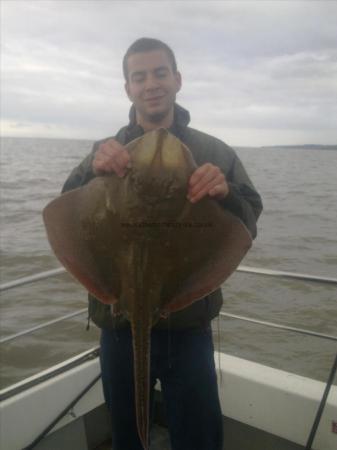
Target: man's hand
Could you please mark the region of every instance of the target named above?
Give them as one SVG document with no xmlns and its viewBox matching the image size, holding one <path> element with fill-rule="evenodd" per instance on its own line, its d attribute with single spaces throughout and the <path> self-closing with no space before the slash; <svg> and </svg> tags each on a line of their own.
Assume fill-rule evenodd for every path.
<svg viewBox="0 0 337 450">
<path fill-rule="evenodd" d="M 123 177 L 130 166 L 130 156 L 126 148 L 119 143 L 115 139 L 110 139 L 104 143 L 100 144 L 100 145 L 95 155 L 92 165 L 94 174 L 97 175 L 101 175 L 108 174 L 114 172 L 120 177 Z"/>
<path fill-rule="evenodd" d="M 205 163 L 205 164 L 196 169 L 190 178 L 187 198 L 193 203 L 198 201 L 207 195 L 218 199 L 225 198 L 229 191 L 228 185 L 224 175 L 221 171 L 220 168 L 210 163 Z"/>
</svg>

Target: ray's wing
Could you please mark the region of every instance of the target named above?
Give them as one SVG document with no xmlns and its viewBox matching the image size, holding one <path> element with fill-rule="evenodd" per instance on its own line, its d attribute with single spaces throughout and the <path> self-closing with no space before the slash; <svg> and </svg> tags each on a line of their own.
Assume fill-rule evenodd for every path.
<svg viewBox="0 0 337 450">
<path fill-rule="evenodd" d="M 206 198 L 195 204 L 186 203 L 184 217 L 180 226 L 176 231 L 176 238 L 174 242 L 176 257 L 174 264 L 175 270 L 171 275 L 176 280 L 174 292 L 170 292 L 170 298 L 163 308 L 163 314 L 180 310 L 216 290 L 235 270 L 252 244 L 251 234 L 242 222 L 230 212 L 225 210 L 212 199 Z"/>
<path fill-rule="evenodd" d="M 96 297 L 105 303 L 115 303 L 120 293 L 120 279 L 117 258 L 119 246 L 119 232 L 120 224 L 114 213 L 114 205 L 109 204 L 107 209 L 105 182 L 103 177 L 93 179 L 87 186 L 65 193 L 48 204 L 42 213 L 49 241 L 54 252 L 64 267 Z M 115 248 L 115 253 L 108 254 L 107 248 Z"/>
</svg>

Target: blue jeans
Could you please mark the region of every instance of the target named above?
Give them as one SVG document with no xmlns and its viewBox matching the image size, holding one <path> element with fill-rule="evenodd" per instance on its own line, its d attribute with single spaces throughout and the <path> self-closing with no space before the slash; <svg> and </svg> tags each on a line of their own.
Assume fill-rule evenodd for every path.
<svg viewBox="0 0 337 450">
<path fill-rule="evenodd" d="M 211 328 L 203 329 L 167 330 L 153 330 L 151 337 L 151 405 L 153 397 L 153 389 L 157 379 L 161 381 L 161 386 L 167 417 L 172 449 L 177 450 L 222 450 L 223 444 L 222 414 L 218 394 L 216 375 L 213 352 L 214 353 Z M 111 414 L 112 426 L 112 450 L 144 450 L 138 437 L 136 422 L 133 375 L 133 361 L 132 340 L 130 328 L 118 330 L 102 329 L 101 340 L 101 357 L 102 379 L 105 399 Z"/>
</svg>

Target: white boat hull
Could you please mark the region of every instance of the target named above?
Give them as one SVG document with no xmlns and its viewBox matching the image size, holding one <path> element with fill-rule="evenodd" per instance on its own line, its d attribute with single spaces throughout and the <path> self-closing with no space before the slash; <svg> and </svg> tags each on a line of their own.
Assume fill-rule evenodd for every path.
<svg viewBox="0 0 337 450">
<path fill-rule="evenodd" d="M 289 441 L 289 448 L 298 448 L 295 444 L 305 445 L 326 385 L 321 382 L 221 353 L 220 357 L 221 379 L 219 389 L 223 415 L 240 423 L 282 439 Z M 59 414 L 100 372 L 98 357 L 91 359 L 49 378 L 50 374 L 70 363 L 76 361 L 76 357 L 0 392 L 1 396 L 5 397 L 16 390 L 32 384 L 44 374 L 48 379 L 2 400 L 1 411 L 0 448 L 4 450 L 21 450 L 30 444 Z M 98 439 L 88 436 L 88 428 L 93 429 L 97 427 L 88 426 L 88 415 L 104 403 L 100 379 L 62 420 L 58 422 L 48 435 L 36 448 L 40 450 L 89 450 Z M 333 433 L 334 424 L 337 420 L 337 386 L 332 386 L 314 442 L 313 450 L 335 450 L 337 446 L 337 434 Z M 102 428 L 102 440 L 107 438 Z M 105 428 L 109 428 L 108 419 Z M 258 450 L 272 450 L 259 448 Z"/>
</svg>

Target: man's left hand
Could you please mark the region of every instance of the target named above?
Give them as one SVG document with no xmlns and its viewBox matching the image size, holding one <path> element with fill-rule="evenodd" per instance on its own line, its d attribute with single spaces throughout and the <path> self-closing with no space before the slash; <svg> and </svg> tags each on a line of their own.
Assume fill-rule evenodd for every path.
<svg viewBox="0 0 337 450">
<path fill-rule="evenodd" d="M 218 199 L 225 198 L 229 191 L 228 184 L 224 175 L 221 171 L 219 167 L 214 165 L 210 163 L 205 163 L 205 164 L 196 169 L 190 178 L 187 198 L 193 203 L 198 201 L 207 195 Z"/>
</svg>

